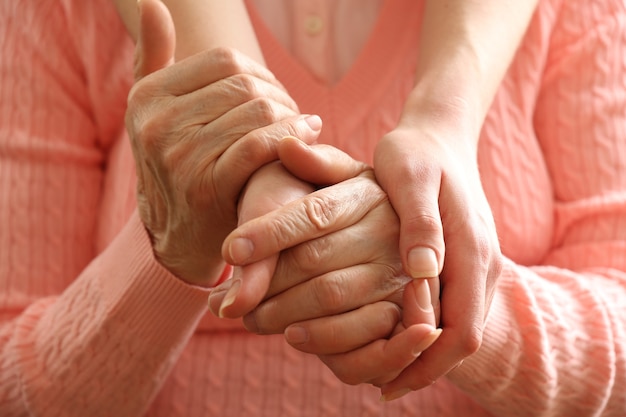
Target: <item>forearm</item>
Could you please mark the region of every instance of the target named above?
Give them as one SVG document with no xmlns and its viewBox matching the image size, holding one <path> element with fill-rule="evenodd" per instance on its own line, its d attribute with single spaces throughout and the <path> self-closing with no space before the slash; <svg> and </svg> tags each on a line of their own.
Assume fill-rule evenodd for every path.
<svg viewBox="0 0 626 417">
<path fill-rule="evenodd" d="M 27 408 L 33 415 L 46 416 L 56 415 L 77 416 L 96 415 L 137 416 L 142 415 L 192 333 L 198 321 L 206 311 L 207 290 L 186 285 L 174 277 L 154 260 L 147 234 L 135 214 L 123 231 L 101 256 L 92 263 L 62 294 L 34 302 L 12 321 L 0 323 L 0 382 L 0 409 L 0 415 L 25 415 Z M 1 313 L 8 315 L 6 308 Z"/>
<path fill-rule="evenodd" d="M 260 62 L 264 63 L 263 57 L 257 41 L 243 0 L 224 1 L 216 0 L 205 0 L 200 2 L 192 0 L 162 0 L 170 11 L 176 30 L 176 59 L 179 60 L 204 50 L 220 47 L 233 47 Z M 139 26 L 138 8 L 136 0 L 113 0 L 124 23 L 131 36 L 136 40 Z"/>
<path fill-rule="evenodd" d="M 602 415 L 622 415 L 626 398 L 623 387 L 626 383 L 626 360 L 624 345 L 624 328 L 626 321 L 626 311 L 623 306 L 626 289 L 624 285 L 626 274 L 615 269 L 597 269 L 593 272 L 579 273 L 553 267 L 526 268 L 509 262 L 505 266 L 487 322 L 481 349 L 464 361 L 463 365 L 448 376 L 451 380 L 490 412 L 498 416 L 559 415 L 593 416 L 602 411 Z"/>
<path fill-rule="evenodd" d="M 416 71 L 416 84 L 406 103 L 402 121 L 411 121 L 422 116 L 434 121 L 475 133 L 472 137 L 477 140 L 479 131 L 492 100 L 524 34 L 535 9 L 537 1 L 491 0 L 486 1 L 428 0 L 426 6 L 420 44 L 418 65 Z"/>
</svg>

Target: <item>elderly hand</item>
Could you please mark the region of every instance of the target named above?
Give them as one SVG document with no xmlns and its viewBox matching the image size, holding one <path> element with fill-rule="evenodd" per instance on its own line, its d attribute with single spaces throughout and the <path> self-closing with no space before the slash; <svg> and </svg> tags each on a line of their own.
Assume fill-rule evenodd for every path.
<svg viewBox="0 0 626 417">
<path fill-rule="evenodd" d="M 351 178 L 336 185 L 327 187 L 263 216 L 244 223 L 226 240 L 224 256 L 232 263 L 245 265 L 258 273 L 240 275 L 238 284 L 226 283 L 215 289 L 210 298 L 211 309 L 232 318 L 249 310 L 253 296 L 242 288 L 253 286 L 252 282 L 262 280 L 268 282 L 269 290 L 263 303 L 243 320 L 249 330 L 262 334 L 285 332 L 285 337 L 295 348 L 318 355 L 342 381 L 350 383 L 370 382 L 380 385 L 393 379 L 439 336 L 435 329 L 436 317 L 430 299 L 438 300 L 438 279 L 432 280 L 434 295 L 424 279 L 407 286 L 411 279 L 403 274 L 398 249 L 398 221 L 384 193 L 377 185 L 370 169 L 331 147 L 316 146 L 314 150 L 296 140 L 282 142 L 279 148 L 282 162 L 295 175 L 312 183 L 333 183 L 342 178 Z M 270 284 L 267 270 L 258 270 L 256 266 L 276 257 L 279 251 L 285 248 Z M 263 194 L 255 196 L 246 193 L 243 199 L 258 203 Z M 255 244 L 252 253 L 244 254 L 240 251 L 250 243 Z M 249 243 L 243 245 L 234 238 L 249 238 Z"/>
<path fill-rule="evenodd" d="M 320 128 L 319 117 L 298 116 L 296 105 L 269 71 L 254 61 L 229 49 L 217 49 L 201 53 L 177 63 L 173 62 L 175 40 L 172 20 L 166 8 L 157 0 L 145 0 L 140 3 L 140 26 L 135 71 L 137 81 L 129 95 L 126 123 L 135 157 L 138 182 L 138 211 L 152 240 L 155 256 L 163 265 L 180 278 L 190 283 L 208 286 L 214 284 L 223 265 L 220 250 L 223 239 L 236 226 L 238 197 L 248 178 L 260 167 L 277 158 L 276 145 L 278 139 L 286 135 L 295 135 L 310 142 L 316 138 Z"/>
</svg>

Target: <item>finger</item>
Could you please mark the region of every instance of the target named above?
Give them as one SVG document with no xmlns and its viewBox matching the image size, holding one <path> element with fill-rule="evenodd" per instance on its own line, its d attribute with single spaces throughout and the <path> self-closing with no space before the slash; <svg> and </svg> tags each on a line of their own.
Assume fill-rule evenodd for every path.
<svg viewBox="0 0 626 417">
<path fill-rule="evenodd" d="M 322 185 L 335 184 L 354 177 L 369 169 L 367 165 L 354 159 L 347 154 L 332 146 L 320 144 L 313 146 L 307 146 L 298 135 L 284 137 L 280 142 L 278 148 L 278 155 L 286 169 L 299 178 L 313 184 Z"/>
<path fill-rule="evenodd" d="M 458 365 L 461 361 L 478 350 L 481 344 L 485 306 L 485 277 L 488 273 L 488 256 L 476 256 L 485 249 L 485 244 L 464 234 L 455 239 L 449 239 L 448 250 L 449 255 L 441 278 L 445 285 L 442 290 L 441 305 L 441 320 L 444 331 L 438 341 L 395 380 L 383 388 L 383 394 L 390 394 L 408 388 L 415 390 L 429 385 Z"/>
<path fill-rule="evenodd" d="M 381 149 L 377 149 L 376 155 L 385 155 L 376 160 L 375 167 L 393 167 L 393 169 L 376 169 L 376 176 L 383 189 L 387 192 L 390 201 L 400 220 L 400 252 L 402 256 L 405 270 L 409 275 L 415 278 L 430 278 L 438 276 L 442 269 L 445 252 L 442 221 L 439 210 L 439 200 L 441 173 L 435 165 L 424 163 L 415 163 L 421 159 L 401 147 L 404 142 L 388 140 L 381 143 Z M 382 147 L 391 148 L 382 153 Z"/>
<path fill-rule="evenodd" d="M 240 190 L 257 169 L 277 159 L 277 149 L 280 139 L 286 135 L 293 135 L 298 137 L 303 141 L 310 143 L 314 142 L 319 136 L 321 128 L 321 119 L 314 115 L 306 115 L 287 117 L 279 119 L 282 115 L 277 111 L 273 117 L 280 120 L 251 130 L 242 137 L 236 140 L 235 137 L 226 138 L 220 148 L 223 153 L 215 166 L 215 172 L 216 182 L 224 185 L 224 189 Z M 255 123 L 259 124 L 267 123 L 269 119 L 263 119 L 258 112 L 253 111 L 248 119 L 241 119 L 236 114 L 227 120 L 223 124 L 244 126 L 249 123 Z M 259 115 L 260 119 L 255 122 L 253 114 Z M 206 136 L 211 136 L 210 131 L 206 131 Z M 275 189 L 274 185 L 268 185 Z"/>
<path fill-rule="evenodd" d="M 211 290 L 208 300 L 209 310 L 216 316 L 223 318 L 238 318 L 243 316 L 248 313 L 258 305 L 267 291 L 268 286 L 277 261 L 277 257 L 273 256 L 243 267 L 234 267 L 232 278 L 228 280 Z"/>
<path fill-rule="evenodd" d="M 254 174 L 243 191 L 240 200 L 238 215 L 240 224 L 276 209 L 286 203 L 309 193 L 313 190 L 311 186 L 296 179 L 286 171 L 280 163 L 276 162 L 266 165 Z M 277 254 L 254 263 L 241 267 L 235 267 L 237 285 L 228 290 L 218 311 L 220 317 L 234 318 L 243 316 L 257 306 L 266 294 L 276 267 L 278 255 Z M 281 187 L 274 187 L 278 183 Z"/>
<path fill-rule="evenodd" d="M 358 222 L 373 207 L 386 201 L 386 197 L 377 186 L 367 171 L 358 177 L 343 182 L 337 185 L 325 188 L 284 206 L 280 209 L 243 224 L 227 237 L 222 248 L 222 253 L 225 260 L 234 265 L 241 265 L 259 260 L 298 244 L 336 231 Z"/>
<path fill-rule="evenodd" d="M 370 264 L 387 265 L 388 277 L 393 277 L 403 285 L 408 279 L 403 276 L 397 248 L 398 225 L 396 215 L 388 204 L 382 204 L 372 209 L 361 221 L 356 224 L 338 231 L 303 243 L 281 252 L 278 265 L 267 294 L 268 298 L 314 277 L 353 266 Z M 374 283 L 386 283 L 380 278 L 373 277 Z M 370 239 L 374 235 L 377 239 Z"/>
<path fill-rule="evenodd" d="M 388 338 L 400 319 L 402 313 L 397 305 L 386 301 L 382 301 L 366 305 L 346 313 L 296 323 L 286 328 L 284 334 L 286 341 L 295 348 L 303 352 L 321 355 L 336 354 L 351 351 L 379 339 Z"/>
<path fill-rule="evenodd" d="M 153 77 L 143 81 L 150 84 L 164 95 L 182 96 L 198 90 L 206 86 L 229 77 L 244 74 L 267 82 L 274 85 L 280 89 L 285 89 L 276 79 L 273 73 L 253 59 L 232 48 L 214 48 L 189 57 L 167 68 Z M 154 2 L 157 0 L 141 0 Z"/>
<path fill-rule="evenodd" d="M 243 319 L 247 328 L 251 331 L 262 334 L 269 334 L 282 333 L 286 327 L 292 323 L 344 313 L 377 301 L 392 298 L 395 294 L 399 295 L 401 290 L 409 278 L 396 276 L 397 271 L 380 264 L 360 264 L 313 278 L 289 289 L 267 300 Z"/>
<path fill-rule="evenodd" d="M 139 34 L 135 54 L 134 73 L 136 81 L 155 71 L 166 67 L 173 63 L 174 59 L 175 43 L 175 34 L 174 25 L 170 14 L 167 8 L 161 1 L 155 0 L 143 0 L 138 2 L 140 20 L 139 27 Z"/>
<path fill-rule="evenodd" d="M 243 105 L 241 115 L 234 111 L 229 112 L 211 124 L 194 131 L 177 142 L 173 143 L 165 156 L 189 178 L 196 178 L 200 187 L 204 185 L 215 185 L 216 189 L 206 190 L 206 196 L 216 192 L 223 196 L 225 200 L 236 202 L 241 190 L 255 171 L 277 158 L 276 143 L 286 133 L 297 133 L 308 141 L 314 141 L 319 133 L 319 123 L 309 121 L 308 118 L 319 119 L 315 116 L 293 116 L 291 110 L 279 105 L 272 109 L 271 114 L 260 114 L 252 102 Z M 194 161 L 183 166 L 178 161 L 183 160 Z M 210 164 L 214 164 L 214 170 L 205 170 Z M 213 176 L 213 181 L 206 180 L 206 176 Z M 194 149 L 193 153 L 189 153 L 190 148 Z M 144 128 L 144 134 L 148 134 Z"/>
<path fill-rule="evenodd" d="M 278 256 L 272 256 L 249 265 L 235 268 L 233 278 L 234 281 L 229 290 L 224 294 L 224 298 L 221 302 L 217 313 L 220 318 L 236 318 L 241 317 L 252 310 L 263 299 L 268 287 L 275 268 Z M 210 299 L 208 305 L 212 304 Z M 217 301 L 215 298 L 213 304 Z"/>
<path fill-rule="evenodd" d="M 445 252 L 445 245 L 443 239 L 443 228 L 438 205 L 439 184 L 428 180 L 404 181 L 397 177 L 393 180 L 396 184 L 388 194 L 391 203 L 400 218 L 400 250 L 403 260 L 403 264 L 407 273 L 414 278 L 430 278 L 437 277 L 441 271 Z M 420 184 L 419 188 L 414 186 L 415 183 Z"/>
<path fill-rule="evenodd" d="M 414 324 L 425 323 L 435 327 L 437 325 L 434 306 L 431 297 L 431 287 L 427 279 L 417 279 L 408 283 L 403 294 L 403 323 L 406 328 Z M 430 280 L 438 280 L 438 278 L 433 278 Z"/>
<path fill-rule="evenodd" d="M 184 95 L 174 97 L 163 110 L 171 119 L 179 121 L 182 126 L 189 125 L 194 126 L 208 124 L 230 111 L 242 113 L 244 108 L 238 107 L 252 101 L 256 101 L 254 108 L 245 110 L 258 110 L 261 115 L 266 115 L 278 105 L 284 106 L 290 110 L 290 116 L 297 115 L 297 107 L 291 97 L 283 90 L 263 80 L 247 74 L 237 74 L 201 87 Z M 254 116 L 248 113 L 247 117 Z"/>
<path fill-rule="evenodd" d="M 387 381 L 394 378 L 408 366 L 439 337 L 441 329 L 434 329 L 428 325 L 423 324 L 413 326 L 399 333 L 390 339 L 379 339 L 363 347 L 349 352 L 332 355 L 321 355 L 320 359 L 330 368 L 341 381 L 348 384 L 371 383 L 377 385 L 383 384 Z"/>
<path fill-rule="evenodd" d="M 428 285 L 429 283 L 431 302 L 433 307 L 435 320 L 435 327 L 440 326 L 441 309 L 440 298 L 441 290 L 441 285 L 439 277 L 434 279 L 428 279 Z"/>
</svg>

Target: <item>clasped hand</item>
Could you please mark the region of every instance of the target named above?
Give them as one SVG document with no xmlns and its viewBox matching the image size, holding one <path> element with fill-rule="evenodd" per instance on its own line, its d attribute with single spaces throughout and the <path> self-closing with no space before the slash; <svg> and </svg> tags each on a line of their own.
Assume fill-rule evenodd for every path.
<svg viewBox="0 0 626 417">
<path fill-rule="evenodd" d="M 413 200 L 424 201 L 414 212 L 430 214 L 417 219 L 423 221 L 421 241 L 416 243 L 435 249 L 446 267 L 438 271 L 445 286 L 442 321 L 445 337 L 420 357 L 420 353 L 437 338 L 432 327 L 420 327 L 434 324 L 424 309 L 424 283 L 438 284 L 437 278 L 410 280 L 405 276 L 399 242 L 400 226 L 386 196 L 370 175 L 369 182 L 351 180 L 318 191 L 294 204 L 243 224 L 225 241 L 224 256 L 231 263 L 245 266 L 239 273 L 235 290 L 226 283 L 212 295 L 212 309 L 230 317 L 247 313 L 255 307 L 259 294 L 242 297 L 241 282 L 264 280 L 273 270 L 272 259 L 283 249 L 272 283 L 261 288 L 266 300 L 243 320 L 250 329 L 260 333 L 285 332 L 286 339 L 295 347 L 306 352 L 315 353 L 343 380 L 350 383 L 367 382 L 382 386 L 388 400 L 410 389 L 419 389 L 432 383 L 478 349 L 483 325 L 500 268 L 500 254 L 492 218 L 476 171 L 472 172 L 471 156 L 426 137 L 415 154 L 410 151 L 416 135 L 429 131 L 398 129 L 381 140 L 381 154 L 396 155 L 396 172 L 387 176 L 402 176 L 401 160 L 420 168 L 420 175 L 404 176 L 402 180 L 413 187 Z M 283 151 L 282 162 L 294 175 L 316 184 L 335 183 L 321 173 L 344 170 L 345 178 L 356 175 L 363 179 L 365 170 L 357 164 L 350 174 L 351 161 L 345 156 L 326 163 L 303 163 L 308 154 Z M 435 285 L 429 301 L 438 312 L 439 288 Z M 285 142 L 288 147 L 297 148 L 296 142 Z M 257 268 L 258 264 L 265 264 L 264 271 Z M 413 184 L 405 178 L 415 178 Z"/>
<path fill-rule="evenodd" d="M 211 309 L 229 317 L 247 314 L 245 324 L 258 333 L 284 332 L 287 339 L 295 348 L 318 355 L 342 380 L 351 383 L 368 382 L 384 386 L 390 400 L 400 387 L 414 389 L 430 384 L 478 347 L 483 323 L 498 272 L 497 240 L 476 171 L 466 177 L 453 169 L 459 158 L 438 149 L 411 149 L 412 142 L 383 139 L 382 144 L 406 143 L 408 148 L 392 147 L 380 155 L 411 155 L 388 167 L 425 166 L 429 205 L 440 208 L 443 236 L 427 235 L 429 241 L 445 241 L 446 249 L 438 248 L 437 269 L 443 282 L 442 311 L 443 336 L 424 355 L 420 354 L 438 337 L 435 315 L 438 310 L 439 290 L 437 278 L 412 280 L 403 273 L 407 270 L 405 248 L 403 210 L 400 223 L 386 195 L 376 182 L 383 168 L 377 168 L 376 180 L 371 170 L 329 147 L 316 152 L 296 140 L 277 141 L 291 134 L 311 144 L 319 132 L 319 119 L 298 115 L 297 107 L 269 71 L 245 57 L 227 49 L 215 49 L 174 64 L 173 29 L 155 1 L 143 6 L 135 73 L 137 81 L 128 98 L 127 125 L 136 162 L 138 182 L 138 211 L 152 240 L 155 256 L 167 268 L 188 283 L 213 286 L 225 260 L 240 267 L 237 277 L 212 292 Z M 293 185 L 277 189 L 290 191 L 263 205 L 254 208 L 253 200 L 261 201 L 259 191 L 273 190 L 266 180 L 275 178 Z M 420 182 L 409 192 L 413 201 L 419 200 Z M 311 184 L 331 186 L 312 192 Z M 391 202 L 396 209 L 397 195 L 390 193 Z M 282 164 L 270 163 L 281 155 Z M 226 238 L 239 222 L 239 229 Z"/>
<path fill-rule="evenodd" d="M 236 259 L 261 259 L 236 270 L 233 279 L 212 291 L 210 299 L 211 310 L 227 317 L 237 317 L 247 313 L 243 321 L 249 330 L 263 334 L 284 332 L 288 342 L 301 351 L 317 354 L 342 381 L 352 384 L 366 382 L 379 385 L 392 380 L 425 349 L 435 340 L 439 333 L 435 328 L 436 320 L 431 299 L 438 300 L 438 292 L 432 296 L 427 281 L 421 279 L 410 295 L 405 289 L 411 280 L 403 273 L 398 250 L 398 222 L 385 194 L 376 183 L 371 169 L 333 148 L 319 145 L 311 149 L 297 139 L 287 138 L 278 146 L 282 164 L 273 164 L 263 169 L 275 171 L 273 176 L 257 174 L 259 178 L 252 177 L 242 198 L 240 214 L 241 232 L 248 238 L 248 242 L 227 240 L 225 246 L 232 248 L 225 255 L 230 262 L 236 263 Z M 281 176 L 291 177 L 291 173 L 315 184 L 335 184 L 313 192 L 302 188 L 301 197 L 288 203 L 270 186 Z M 262 237 L 263 245 L 244 254 L 248 243 Z M 266 301 L 254 309 L 261 297 Z M 402 302 L 407 297 L 411 302 Z"/>
</svg>

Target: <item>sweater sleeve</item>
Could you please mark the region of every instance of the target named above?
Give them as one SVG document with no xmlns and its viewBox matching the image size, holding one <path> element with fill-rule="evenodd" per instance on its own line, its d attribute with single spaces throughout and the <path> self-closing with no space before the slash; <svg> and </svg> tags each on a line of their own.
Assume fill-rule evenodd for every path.
<svg viewBox="0 0 626 417">
<path fill-rule="evenodd" d="M 132 214 L 121 232 L 102 253 L 98 253 L 97 233 L 111 138 L 120 134 L 106 117 L 122 120 L 124 106 L 105 113 L 92 103 L 100 100 L 107 105 L 107 94 L 129 86 L 111 82 L 99 91 L 91 75 L 97 70 L 114 82 L 112 72 L 122 70 L 113 64 L 124 51 L 125 34 L 108 0 L 90 2 L 36 1 L 0 1 L 0 183 L 0 416 L 139 416 L 145 411 L 206 309 L 206 291 L 179 281 L 155 261 L 147 233 L 136 213 Z M 107 31 L 106 45 L 94 45 L 94 31 Z"/>
<path fill-rule="evenodd" d="M 555 229 L 552 247 L 540 266 L 524 266 L 506 263 L 487 321 L 483 344 L 478 353 L 465 361 L 449 378 L 496 416 L 623 416 L 626 411 L 626 111 L 626 6 L 622 1 L 596 1 L 562 1 L 558 23 L 555 27 L 535 113 L 535 127 L 553 183 L 555 202 Z"/>
</svg>

